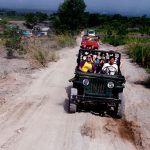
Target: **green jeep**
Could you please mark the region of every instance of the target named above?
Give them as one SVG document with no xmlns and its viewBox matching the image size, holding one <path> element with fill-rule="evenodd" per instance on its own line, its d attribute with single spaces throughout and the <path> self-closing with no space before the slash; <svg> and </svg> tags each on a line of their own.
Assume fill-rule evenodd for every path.
<svg viewBox="0 0 150 150">
<path fill-rule="evenodd" d="M 120 69 L 120 64 L 121 54 L 117 52 L 111 51 L 94 50 L 80 49 L 79 52 L 77 60 L 77 66 L 75 70 L 75 77 L 68 81 L 73 82 L 73 87 L 71 88 L 71 92 L 69 98 L 69 105 L 68 112 L 73 113 L 77 112 L 79 107 L 83 106 L 83 104 L 88 104 L 93 105 L 93 104 L 97 106 L 101 105 L 105 106 L 106 110 L 112 112 L 115 117 L 117 117 L 121 118 L 122 116 L 122 101 L 119 97 L 119 93 L 122 93 L 123 91 L 125 80 L 124 76 L 122 76 Z M 97 56 L 97 59 L 99 59 L 99 62 L 103 59 L 104 63 L 108 63 L 109 57 L 113 56 L 115 57 L 115 61 L 118 67 L 118 71 L 114 74 L 112 76 L 111 72 L 111 68 L 110 70 L 109 67 L 107 73 L 101 70 L 103 65 L 99 63 L 93 62 L 96 67 L 96 73 L 86 72 L 81 72 L 79 69 L 80 63 L 85 60 L 86 56 L 89 55 L 89 54 L 93 56 Z"/>
</svg>

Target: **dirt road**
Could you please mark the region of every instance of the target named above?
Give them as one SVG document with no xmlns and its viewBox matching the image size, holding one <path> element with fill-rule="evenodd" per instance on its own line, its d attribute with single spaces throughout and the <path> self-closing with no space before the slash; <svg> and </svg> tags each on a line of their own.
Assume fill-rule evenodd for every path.
<svg viewBox="0 0 150 150">
<path fill-rule="evenodd" d="M 49 68 L 36 71 L 31 77 L 31 81 L 29 82 L 23 87 L 16 94 L 7 96 L 6 103 L 0 107 L 0 150 L 149 150 L 149 141 L 150 129 L 149 125 L 150 121 L 149 113 L 150 103 L 149 105 L 150 95 L 149 90 L 139 85 L 134 84 L 135 81 L 147 76 L 143 69 L 138 68 L 130 63 L 126 56 L 123 56 L 123 60 L 127 62 L 122 64 L 122 70 L 127 79 L 126 87 L 124 93 L 123 98 L 125 102 L 125 117 L 130 121 L 122 120 L 115 120 L 109 117 L 102 117 L 94 115 L 90 113 L 84 113 L 68 114 L 65 110 L 65 102 L 68 98 L 67 94 L 67 90 L 70 84 L 67 80 L 73 77 L 74 70 L 76 63 L 76 54 L 78 53 L 79 45 L 74 48 L 68 48 L 60 51 L 60 60 L 57 62 L 49 64 Z M 102 45 L 101 49 L 113 49 L 113 47 Z"/>
</svg>

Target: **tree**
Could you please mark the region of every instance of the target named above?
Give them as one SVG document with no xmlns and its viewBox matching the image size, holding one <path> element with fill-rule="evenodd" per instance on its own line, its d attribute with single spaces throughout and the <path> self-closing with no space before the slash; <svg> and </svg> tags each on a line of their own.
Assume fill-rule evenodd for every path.
<svg viewBox="0 0 150 150">
<path fill-rule="evenodd" d="M 57 14 L 56 19 L 54 23 L 56 30 L 58 30 L 63 31 L 61 32 L 68 30 L 66 31 L 74 32 L 78 30 L 79 28 L 83 26 L 83 24 L 82 19 L 84 15 L 84 11 L 86 7 L 85 2 L 84 4 L 84 0 L 65 0 L 63 4 L 60 5 L 58 11 L 58 16 Z"/>
<path fill-rule="evenodd" d="M 21 46 L 21 44 L 20 46 L 21 41 L 19 37 L 14 37 L 16 38 L 12 38 L 6 39 L 5 45 L 7 53 L 8 58 L 9 57 L 12 57 L 15 51 L 20 50 Z"/>
<path fill-rule="evenodd" d="M 42 22 L 48 19 L 48 15 L 46 13 L 36 12 L 36 14 L 35 14 L 38 20 L 38 22 Z"/>
<path fill-rule="evenodd" d="M 27 13 L 25 16 L 26 24 L 33 24 L 33 25 L 37 23 L 37 18 L 34 13 Z"/>
<path fill-rule="evenodd" d="M 8 58 L 9 57 L 12 57 L 14 52 L 20 50 L 21 50 L 21 37 L 18 33 L 17 30 L 19 29 L 15 28 L 6 28 L 4 31 L 5 45 L 7 53 Z"/>
<path fill-rule="evenodd" d="M 8 11 L 7 14 L 7 16 L 16 16 L 16 11 Z"/>
<path fill-rule="evenodd" d="M 123 25 L 122 25 L 118 27 L 117 31 L 117 35 L 122 35 L 120 36 L 124 35 L 127 35 L 128 33 L 128 31 L 127 26 Z"/>
<path fill-rule="evenodd" d="M 25 15 L 26 25 L 30 27 L 31 25 L 31 28 L 35 25 L 40 22 L 42 22 L 48 19 L 48 15 L 44 13 L 38 12 L 34 13 L 28 13 Z"/>
<path fill-rule="evenodd" d="M 112 30 L 109 26 L 107 29 L 107 34 L 109 37 L 112 36 Z"/>
<path fill-rule="evenodd" d="M 100 24 L 99 19 L 99 14 L 93 13 L 95 14 L 90 14 L 89 17 L 88 23 L 89 27 L 98 26 Z"/>
</svg>

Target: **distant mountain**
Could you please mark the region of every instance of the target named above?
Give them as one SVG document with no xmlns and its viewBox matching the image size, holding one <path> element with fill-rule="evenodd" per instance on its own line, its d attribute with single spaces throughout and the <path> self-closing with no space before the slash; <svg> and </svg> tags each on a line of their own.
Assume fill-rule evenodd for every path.
<svg viewBox="0 0 150 150">
<path fill-rule="evenodd" d="M 128 11 L 114 10 L 116 11 L 112 10 L 110 10 L 100 9 L 102 10 L 98 9 L 94 9 L 96 10 L 90 9 L 88 9 L 86 10 L 92 13 L 108 14 L 112 15 L 117 14 L 119 14 L 125 16 L 138 16 L 136 17 L 141 16 L 147 15 L 145 16 L 150 17 L 150 13 L 143 13 L 143 14 L 139 11 Z"/>
<path fill-rule="evenodd" d="M 30 13 L 40 12 L 45 13 L 49 15 L 54 13 L 57 11 L 55 10 L 49 10 L 35 9 L 10 9 L 6 8 L 8 9 L 4 8 L 0 8 L 0 12 L 14 11 L 17 13 L 15 14 L 22 14 L 32 12 Z"/>
</svg>

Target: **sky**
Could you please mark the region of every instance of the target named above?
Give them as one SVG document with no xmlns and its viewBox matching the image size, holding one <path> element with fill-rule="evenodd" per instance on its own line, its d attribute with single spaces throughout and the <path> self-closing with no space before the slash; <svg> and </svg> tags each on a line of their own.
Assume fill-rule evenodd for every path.
<svg viewBox="0 0 150 150">
<path fill-rule="evenodd" d="M 106 13 L 116 13 L 125 14 L 142 15 L 146 15 L 144 14 L 150 15 L 150 0 L 85 0 L 86 6 L 87 4 L 87 9 L 88 11 L 92 11 Z M 57 10 L 58 7 L 60 3 L 61 3 L 65 0 L 0 0 L 0 7 L 7 8 L 19 8 L 38 9 L 44 9 L 53 10 Z"/>
</svg>

